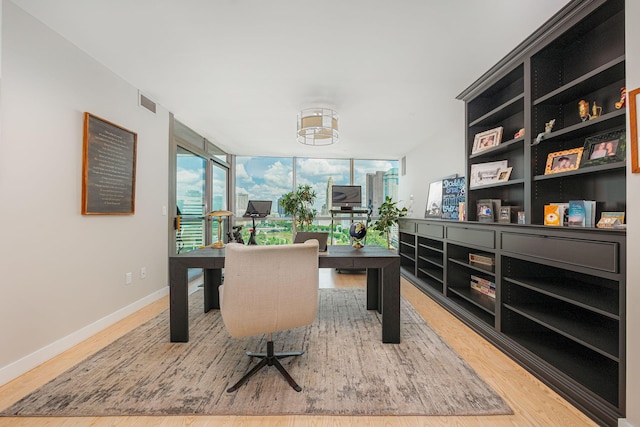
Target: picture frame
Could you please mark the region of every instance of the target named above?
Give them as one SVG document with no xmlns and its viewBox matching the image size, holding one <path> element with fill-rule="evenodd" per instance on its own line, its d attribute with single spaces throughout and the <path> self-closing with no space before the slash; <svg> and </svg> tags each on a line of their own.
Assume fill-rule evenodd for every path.
<svg viewBox="0 0 640 427">
<path fill-rule="evenodd" d="M 629 104 L 630 136 L 631 167 L 632 173 L 640 173 L 640 158 L 639 143 L 638 139 L 640 134 L 639 124 L 637 114 L 638 97 L 640 96 L 640 88 L 637 88 L 628 93 Z"/>
<path fill-rule="evenodd" d="M 442 210 L 442 180 L 438 180 L 430 183 L 429 186 L 427 198 L 427 202 L 425 210 L 425 218 L 436 219 L 440 219 Z"/>
<path fill-rule="evenodd" d="M 577 148 L 549 153 L 547 159 L 545 170 L 545 175 L 576 170 L 580 167 L 581 160 L 584 149 L 584 147 Z"/>
<path fill-rule="evenodd" d="M 471 167 L 469 181 L 469 187 L 473 188 L 498 182 L 498 175 L 500 170 L 505 170 L 508 166 L 508 160 L 501 160 L 503 161 L 498 161 L 476 164 L 472 164 Z"/>
<path fill-rule="evenodd" d="M 508 181 L 510 177 L 512 171 L 512 167 L 508 167 L 508 168 L 498 170 L 498 174 L 497 181 L 500 182 Z"/>
<path fill-rule="evenodd" d="M 624 162 L 626 155 L 626 135 L 624 129 L 618 129 L 612 131 L 592 136 L 585 139 L 582 161 L 580 167 L 586 167 L 615 162 Z"/>
<path fill-rule="evenodd" d="M 475 134 L 472 150 L 472 155 L 488 149 L 496 146 L 500 144 L 502 139 L 503 127 L 498 127 L 479 133 Z"/>
<path fill-rule="evenodd" d="M 86 215 L 122 215 L 135 214 L 135 199 L 137 134 L 131 131 L 85 111 L 84 116 L 82 197 L 81 214 Z"/>
<path fill-rule="evenodd" d="M 430 182 L 427 197 L 427 201 L 425 209 L 425 218 L 434 219 L 441 219 L 442 213 L 443 185 L 443 180 L 457 177 L 457 174 L 453 174 L 442 178 L 436 181 Z"/>
</svg>

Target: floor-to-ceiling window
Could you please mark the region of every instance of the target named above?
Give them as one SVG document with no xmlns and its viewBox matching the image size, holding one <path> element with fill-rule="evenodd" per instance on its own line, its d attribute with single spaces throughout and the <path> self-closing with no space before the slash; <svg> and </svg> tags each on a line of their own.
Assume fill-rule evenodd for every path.
<svg viewBox="0 0 640 427">
<path fill-rule="evenodd" d="M 176 206 L 179 217 L 179 223 L 176 228 L 176 253 L 181 253 L 195 249 L 205 244 L 206 184 L 206 159 L 178 146 L 176 158 Z"/>
<path fill-rule="evenodd" d="M 377 210 L 387 195 L 397 202 L 398 160 L 376 160 L 264 157 L 251 157 L 237 156 L 235 171 L 235 223 L 242 226 L 243 240 L 247 241 L 250 229 L 253 225 L 250 219 L 242 218 L 249 200 L 268 200 L 272 202 L 271 215 L 256 224 L 258 244 L 275 244 L 292 242 L 292 227 L 291 218 L 285 217 L 279 204 L 279 199 L 286 193 L 291 191 L 299 185 L 310 185 L 317 194 L 315 205 L 318 215 L 312 226 L 312 231 L 330 231 L 332 224 L 330 196 L 332 185 L 361 185 L 363 207 L 371 208 L 373 219 L 377 216 Z M 364 221 L 367 217 L 346 215 L 333 217 L 333 244 L 350 244 L 348 229 L 352 221 Z M 386 241 L 373 233 L 367 236 L 367 243 L 386 245 Z"/>
<path fill-rule="evenodd" d="M 171 166 L 170 199 L 172 207 L 171 242 L 172 253 L 181 253 L 193 250 L 218 240 L 218 219 L 206 214 L 216 210 L 227 210 L 229 205 L 229 167 L 226 154 L 216 146 L 176 120 L 172 120 L 173 149 L 173 153 Z M 223 239 L 228 230 L 229 218 L 224 217 L 220 234 Z"/>
</svg>

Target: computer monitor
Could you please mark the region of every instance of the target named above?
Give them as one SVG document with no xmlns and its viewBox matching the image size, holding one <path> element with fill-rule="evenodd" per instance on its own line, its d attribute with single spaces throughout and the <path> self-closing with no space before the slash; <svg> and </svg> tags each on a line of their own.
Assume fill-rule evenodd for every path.
<svg viewBox="0 0 640 427">
<path fill-rule="evenodd" d="M 270 214 L 271 210 L 272 201 L 253 200 L 249 200 L 246 211 L 242 217 L 264 218 Z"/>
<path fill-rule="evenodd" d="M 353 208 L 362 207 L 362 191 L 360 185 L 332 185 L 332 207 L 344 210 L 348 210 Z"/>
</svg>

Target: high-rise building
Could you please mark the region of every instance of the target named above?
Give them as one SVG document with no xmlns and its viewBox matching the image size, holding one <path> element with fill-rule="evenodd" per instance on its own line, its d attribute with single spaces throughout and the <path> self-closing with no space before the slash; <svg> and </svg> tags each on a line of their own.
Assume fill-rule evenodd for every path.
<svg viewBox="0 0 640 427">
<path fill-rule="evenodd" d="M 399 181 L 398 172 L 398 168 L 390 168 L 384 175 L 383 179 L 384 193 L 384 197 L 391 197 L 393 201 L 398 202 L 398 187 Z"/>
<path fill-rule="evenodd" d="M 373 214 L 376 215 L 378 207 L 384 202 L 384 194 L 383 179 L 385 172 L 383 171 L 377 171 L 374 173 L 367 173 L 366 178 L 366 186 L 365 190 L 366 202 L 365 206 L 370 209 L 373 209 Z"/>
<path fill-rule="evenodd" d="M 327 182 L 326 191 L 325 203 L 322 207 L 321 210 L 321 215 L 325 216 L 329 215 L 329 213 L 332 208 L 332 196 L 333 178 L 331 177 L 330 176 Z"/>
</svg>

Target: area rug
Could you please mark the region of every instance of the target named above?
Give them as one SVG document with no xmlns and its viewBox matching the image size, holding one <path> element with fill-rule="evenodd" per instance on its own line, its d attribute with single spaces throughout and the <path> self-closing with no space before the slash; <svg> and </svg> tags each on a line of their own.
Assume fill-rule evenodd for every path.
<svg viewBox="0 0 640 427">
<path fill-rule="evenodd" d="M 243 375 L 254 361 L 244 355 L 245 350 L 265 351 L 265 337 L 231 339 L 224 327 L 218 310 L 203 314 L 202 291 L 190 295 L 190 341 L 186 343 L 170 343 L 168 311 L 164 312 L 114 342 L 0 413 L 4 416 L 68 416 L 171 415 L 282 415 L 292 414 L 370 415 L 483 415 L 512 414 L 511 408 L 428 325 L 405 299 L 401 299 L 401 344 L 385 344 L 381 342 L 381 321 L 378 312 L 366 310 L 366 295 L 364 289 L 321 289 L 319 314 L 315 323 L 305 328 L 299 328 L 274 335 L 275 351 L 306 350 L 305 355 L 282 360 L 284 366 L 304 389 L 299 393 L 293 390 L 273 366 L 263 369 L 236 392 L 227 394 L 226 389 Z"/>
</svg>

